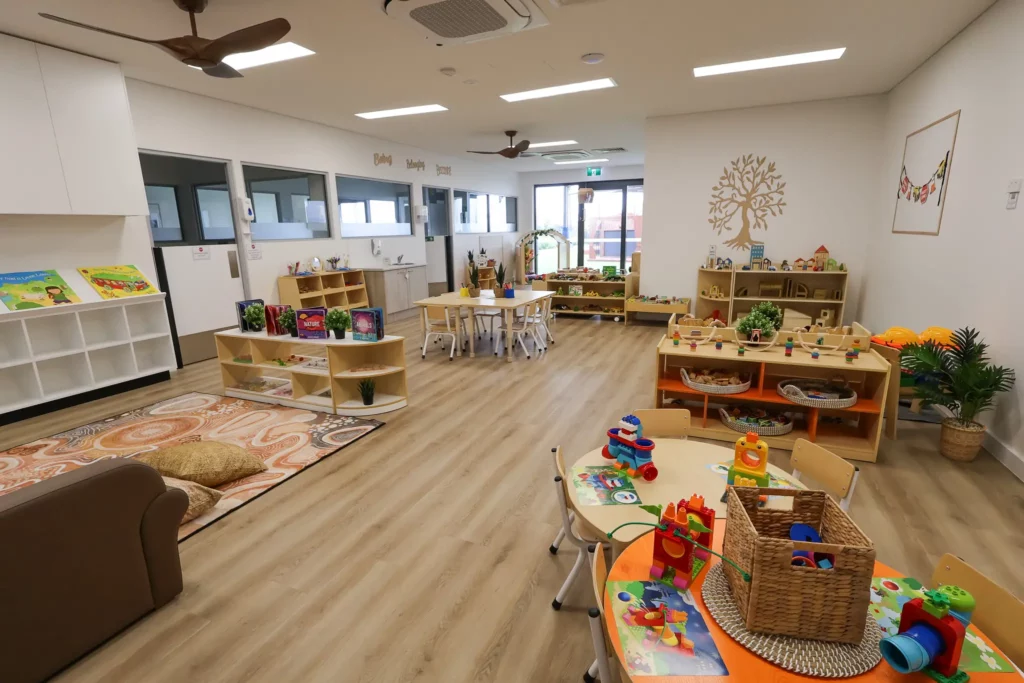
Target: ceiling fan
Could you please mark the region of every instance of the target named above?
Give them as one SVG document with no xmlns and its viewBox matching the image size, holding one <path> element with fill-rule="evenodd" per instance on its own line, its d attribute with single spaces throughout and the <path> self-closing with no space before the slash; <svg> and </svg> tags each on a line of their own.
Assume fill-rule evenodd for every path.
<svg viewBox="0 0 1024 683">
<path fill-rule="evenodd" d="M 524 140 L 514 144 L 514 138 L 519 131 L 512 130 L 510 131 L 505 131 L 505 135 L 509 137 L 509 146 L 501 150 L 492 152 L 484 151 L 475 151 L 471 150 L 467 153 L 484 154 L 497 154 L 509 159 L 515 159 L 521 156 L 537 156 L 533 154 L 526 153 L 530 146 L 530 141 Z"/>
<path fill-rule="evenodd" d="M 161 49 L 185 64 L 200 68 L 208 75 L 221 78 L 237 78 L 243 75 L 222 60 L 231 54 L 256 51 L 273 45 L 290 31 L 291 25 L 286 19 L 278 18 L 247 27 L 213 40 L 198 37 L 195 15 L 204 11 L 209 0 L 173 0 L 175 5 L 189 14 L 191 26 L 191 35 L 161 40 L 152 40 L 78 22 L 46 13 L 40 13 L 41 17 L 74 26 L 149 44 Z"/>
</svg>

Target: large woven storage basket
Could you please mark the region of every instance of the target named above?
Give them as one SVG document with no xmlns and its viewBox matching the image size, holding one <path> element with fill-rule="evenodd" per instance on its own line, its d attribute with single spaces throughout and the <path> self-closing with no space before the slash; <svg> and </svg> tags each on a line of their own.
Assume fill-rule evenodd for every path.
<svg viewBox="0 0 1024 683">
<path fill-rule="evenodd" d="M 724 540 L 724 554 L 752 576 L 747 583 L 738 570 L 727 565 L 725 569 L 733 595 L 749 630 L 819 640 L 857 644 L 862 641 L 868 613 L 875 552 L 871 542 L 843 510 L 823 491 L 729 487 L 727 492 L 729 509 Z M 791 565 L 794 549 L 831 554 L 835 560 L 832 570 Z M 823 544 L 796 542 L 789 539 L 789 529 L 793 523 L 807 524 L 819 531 Z M 794 497 L 792 510 L 759 508 L 758 503 L 761 495 Z"/>
</svg>

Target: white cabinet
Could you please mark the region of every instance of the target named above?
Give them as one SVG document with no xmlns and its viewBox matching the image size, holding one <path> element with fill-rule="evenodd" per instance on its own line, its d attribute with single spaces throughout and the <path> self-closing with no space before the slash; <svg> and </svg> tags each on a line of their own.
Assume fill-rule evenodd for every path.
<svg viewBox="0 0 1024 683">
<path fill-rule="evenodd" d="M 19 214 L 68 214 L 71 210 L 37 56 L 35 44 L 0 34 L 0 143 L 0 213 Z"/>
<path fill-rule="evenodd" d="M 0 160 L 0 213 L 95 215 L 148 215 L 148 210 L 124 81 L 119 65 L 0 34 Z"/>
<path fill-rule="evenodd" d="M 384 272 L 384 277 L 386 300 L 386 312 L 390 314 L 403 311 L 410 308 L 409 282 L 409 272 L 407 268 L 403 270 L 392 270 Z"/>
<path fill-rule="evenodd" d="M 381 270 L 364 269 L 364 274 L 370 306 L 383 308 L 389 320 L 398 314 L 411 312 L 416 301 L 427 298 L 428 292 L 425 266 L 414 266 L 407 268 L 390 268 Z"/>
</svg>

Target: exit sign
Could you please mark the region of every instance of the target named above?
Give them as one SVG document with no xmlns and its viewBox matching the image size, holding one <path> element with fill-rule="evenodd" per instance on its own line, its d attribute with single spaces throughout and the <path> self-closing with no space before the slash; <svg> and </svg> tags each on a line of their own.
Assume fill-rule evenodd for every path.
<svg viewBox="0 0 1024 683">
<path fill-rule="evenodd" d="M 602 167 L 587 167 L 587 177 L 596 177 L 602 175 Z"/>
</svg>

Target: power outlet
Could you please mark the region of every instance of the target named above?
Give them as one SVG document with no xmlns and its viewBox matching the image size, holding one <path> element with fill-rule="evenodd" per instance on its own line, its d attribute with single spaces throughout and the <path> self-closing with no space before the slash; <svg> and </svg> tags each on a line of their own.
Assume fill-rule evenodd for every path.
<svg viewBox="0 0 1024 683">
<path fill-rule="evenodd" d="M 1008 188 L 1008 198 L 1006 206 L 1007 210 L 1016 210 L 1022 187 L 1022 179 L 1014 179 L 1010 181 Z"/>
</svg>

